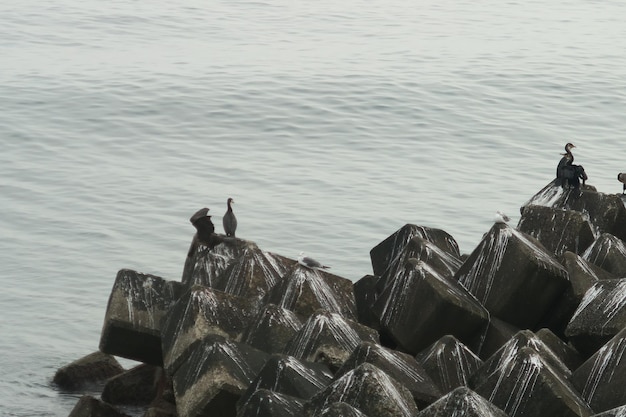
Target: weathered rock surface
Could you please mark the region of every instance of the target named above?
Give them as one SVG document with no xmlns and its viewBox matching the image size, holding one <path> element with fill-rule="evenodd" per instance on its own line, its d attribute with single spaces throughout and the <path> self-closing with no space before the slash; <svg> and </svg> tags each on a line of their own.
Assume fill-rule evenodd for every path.
<svg viewBox="0 0 626 417">
<path fill-rule="evenodd" d="M 369 416 L 384 417 L 411 417 L 418 411 L 409 391 L 378 368 L 368 363 L 364 363 L 355 369 L 345 374 L 311 399 L 305 406 L 305 416 L 316 416 L 334 402 L 344 402 Z"/>
<path fill-rule="evenodd" d="M 584 362 L 579 352 L 572 346 L 566 343 L 562 340 L 549 329 L 544 328 L 534 333 L 568 368 L 571 372 L 575 370 Z"/>
<path fill-rule="evenodd" d="M 392 277 L 374 305 L 373 310 L 380 323 L 381 338 L 392 341 L 400 350 L 415 354 L 446 334 L 451 334 L 469 345 L 478 346 L 482 337 L 488 326 L 489 314 L 481 304 L 463 287 L 453 280 L 447 280 L 431 267 L 420 260 L 416 265 L 408 263 L 402 273 Z"/>
<path fill-rule="evenodd" d="M 561 256 L 565 251 L 569 251 L 579 254 L 592 244 L 595 238 L 592 227 L 587 218 L 583 213 L 571 210 L 564 210 L 559 208 L 532 205 L 524 207 L 518 226 L 518 230 L 535 238 L 547 249 L 557 256 Z"/>
<path fill-rule="evenodd" d="M 319 417 L 368 417 L 357 409 L 346 403 L 342 402 L 335 402 L 328 407 L 323 410 L 319 413 Z"/>
<path fill-rule="evenodd" d="M 582 255 L 584 259 L 613 274 L 618 278 L 626 278 L 626 244 L 621 239 L 607 233 L 605 233 L 599 236 L 588 249 Z"/>
<path fill-rule="evenodd" d="M 370 256 L 372 264 L 374 275 L 381 276 L 404 249 L 407 244 L 415 237 L 421 238 L 433 243 L 439 248 L 448 254 L 460 260 L 459 246 L 453 237 L 443 230 L 409 224 L 407 224 L 380 243 L 370 251 Z"/>
<path fill-rule="evenodd" d="M 160 393 L 149 405 L 143 417 L 177 417 L 176 407 L 174 395 L 171 386 L 171 381 L 168 380 L 167 388 Z"/>
<path fill-rule="evenodd" d="M 164 377 L 162 368 L 152 365 L 141 364 L 129 370 L 107 380 L 102 392 L 101 399 L 110 404 L 145 405 L 149 404 L 154 399 L 157 394 L 161 380 Z"/>
<path fill-rule="evenodd" d="M 279 353 L 283 351 L 289 340 L 291 340 L 302 326 L 301 322 L 295 313 L 272 304 L 268 304 L 260 310 L 246 330 L 242 339 L 244 343 L 268 353 Z"/>
<path fill-rule="evenodd" d="M 318 363 L 303 362 L 293 357 L 284 355 L 272 355 L 242 396 L 239 403 L 246 403 L 254 395 L 256 391 L 264 389 L 269 390 L 300 399 L 307 400 L 330 384 L 333 378 L 333 374 L 325 365 Z"/>
<path fill-rule="evenodd" d="M 79 400 L 70 413 L 68 417 L 129 417 L 128 415 L 116 409 L 112 406 L 100 400 L 88 395 L 84 395 Z"/>
<path fill-rule="evenodd" d="M 363 341 L 378 343 L 378 335 L 376 331 L 353 321 L 344 318 L 338 314 L 322 310 L 309 318 L 298 332 L 286 346 L 284 353 L 306 362 L 321 362 L 329 366 L 335 372 L 345 361 L 356 347 Z"/>
<path fill-rule="evenodd" d="M 363 342 L 355 349 L 336 374 L 334 378 L 338 378 L 364 363 L 370 363 L 387 374 L 410 391 L 414 400 L 418 407 L 425 407 L 438 399 L 442 394 L 439 388 L 433 381 L 427 372 L 415 358 L 407 354 L 385 348 L 377 344 L 369 342 Z"/>
<path fill-rule="evenodd" d="M 565 338 L 564 332 L 566 327 L 588 289 L 592 287 L 594 283 L 601 279 L 606 279 L 615 278 L 612 274 L 586 261 L 581 256 L 569 251 L 563 254 L 561 258 L 561 262 L 568 272 L 570 283 L 558 301 L 541 322 L 540 325 L 551 329 L 560 337 Z"/>
<path fill-rule="evenodd" d="M 113 356 L 98 351 L 90 354 L 58 369 L 53 378 L 53 382 L 61 388 L 69 390 L 75 390 L 87 385 L 103 381 L 125 371 Z"/>
<path fill-rule="evenodd" d="M 626 406 L 622 406 L 598 414 L 594 414 L 594 416 L 592 417 L 626 417 Z"/>
<path fill-rule="evenodd" d="M 287 273 L 295 264 L 295 261 L 263 251 L 253 242 L 247 242 L 240 254 L 229 263 L 225 270 L 214 279 L 212 287 L 227 293 L 242 297 L 258 300 L 262 299 Z"/>
<path fill-rule="evenodd" d="M 237 417 L 292 417 L 302 415 L 303 405 L 303 400 L 278 393 L 270 390 L 262 389 L 255 391 L 242 406 L 237 413 Z"/>
<path fill-rule="evenodd" d="M 168 281 L 156 276 L 125 269 L 118 272 L 108 303 L 100 341 L 100 351 L 154 365 L 162 365 L 161 336 L 161 320 L 181 294 L 181 283 Z"/>
<path fill-rule="evenodd" d="M 615 279 L 598 281 L 587 291 L 566 329 L 565 334 L 578 351 L 587 356 L 591 355 L 626 326 L 626 279 Z"/>
<path fill-rule="evenodd" d="M 366 275 L 353 284 L 353 290 L 356 302 L 357 316 L 358 321 L 366 326 L 378 329 L 378 320 L 372 311 L 372 307 L 378 296 L 376 285 L 379 278 L 373 275 Z"/>
<path fill-rule="evenodd" d="M 545 315 L 569 284 L 567 272 L 555 258 L 535 239 L 503 223 L 496 223 L 485 236 L 458 271 L 455 277 L 459 283 L 469 290 L 487 309 L 492 315 L 520 328 L 534 328 Z"/>
<path fill-rule="evenodd" d="M 468 386 L 470 377 L 483 363 L 473 352 L 451 335 L 446 335 L 416 356 L 416 360 L 421 364 L 431 377 L 442 393 L 448 393 L 461 386 Z"/>
<path fill-rule="evenodd" d="M 324 271 L 307 268 L 297 264 L 277 285 L 272 288 L 263 301 L 266 304 L 270 303 L 294 312 L 303 320 L 307 319 L 318 310 L 322 309 L 333 313 L 337 313 L 351 320 L 357 320 L 356 305 L 351 281 Z"/>
<path fill-rule="evenodd" d="M 596 235 L 603 233 L 610 233 L 622 239 L 626 239 L 626 208 L 620 197 L 614 194 L 606 194 L 595 191 L 593 187 L 589 186 L 581 187 L 581 191 L 569 190 L 565 190 L 561 187 L 550 183 L 524 204 L 521 210 L 523 212 L 527 206 L 533 205 L 537 205 L 576 211 L 583 213 L 588 217 Z"/>
<path fill-rule="evenodd" d="M 509 366 L 510 363 L 518 359 L 519 352 L 524 348 L 531 349 L 541 357 L 542 361 L 549 365 L 554 373 L 558 375 L 561 379 L 567 380 L 571 375 L 571 371 L 549 347 L 538 337 L 532 332 L 528 330 L 522 330 L 513 337 L 499 350 L 490 357 L 472 375 L 472 385 L 474 386 L 482 382 L 499 369 Z"/>
<path fill-rule="evenodd" d="M 268 355 L 244 344 L 227 340 L 223 341 L 209 340 L 195 344 L 173 376 L 173 383 L 179 417 L 219 416 L 224 417 L 235 416 L 237 412 L 236 405 L 239 399 L 266 362 Z"/>
<path fill-rule="evenodd" d="M 568 382 L 563 379 L 533 348 L 523 347 L 509 360 L 494 372 L 489 375 L 473 388 L 477 393 L 501 409 L 511 417 L 533 417 L 540 416 L 563 417 L 589 417 L 594 413 Z"/>
<path fill-rule="evenodd" d="M 101 398 L 118 403 L 149 404 L 144 417 L 283 416 L 346 417 L 426 416 L 509 417 L 526 416 L 587 417 L 595 412 L 626 404 L 622 360 L 626 342 L 619 332 L 626 327 L 626 243 L 626 207 L 621 199 L 598 193 L 588 186 L 573 190 L 549 185 L 523 207 L 519 231 L 499 222 L 488 232 L 472 254 L 461 256 L 453 237 L 441 230 L 407 224 L 370 251 L 373 273 L 354 283 L 325 271 L 305 268 L 294 260 L 260 250 L 253 242 L 217 234 L 205 207 L 190 219 L 198 231 L 191 244 L 180 284 L 126 269 L 119 272 L 109 301 L 100 346 L 104 352 L 142 361 L 142 365 L 108 380 Z M 118 411 L 99 400 L 85 398 L 72 417 L 119 416 Z M 586 358 L 600 348 L 584 365 L 577 350 L 560 339 L 566 336 Z M 553 254 L 563 254 L 560 264 Z"/>
<path fill-rule="evenodd" d="M 565 252 L 560 259 L 562 264 L 567 270 L 573 287 L 577 294 L 583 294 L 594 283 L 599 280 L 610 279 L 617 279 L 618 277 L 602 268 L 582 258 L 582 256 L 569 252 Z"/>
<path fill-rule="evenodd" d="M 488 358 L 510 340 L 520 329 L 496 317 L 490 317 L 489 326 L 479 352 L 479 357 L 484 360 Z"/>
<path fill-rule="evenodd" d="M 407 262 L 411 262 L 415 264 L 420 261 L 428 265 L 435 270 L 442 276 L 447 279 L 452 279 L 454 275 L 458 270 L 462 263 L 460 259 L 446 252 L 433 243 L 420 237 L 414 237 L 406 243 L 402 250 L 398 253 L 397 257 L 391 261 L 377 283 L 378 292 L 383 291 L 389 281 L 394 277 L 402 273 L 406 266 Z"/>
<path fill-rule="evenodd" d="M 219 243 L 209 246 L 199 240 L 196 235 L 192 240 L 187 258 L 183 269 L 182 282 L 185 287 L 190 288 L 195 285 L 201 285 L 209 287 L 213 286 L 216 280 L 236 258 L 238 258 L 248 245 L 247 241 L 240 239 L 223 235 L 215 235 L 216 239 L 219 239 Z"/>
<path fill-rule="evenodd" d="M 180 363 L 185 357 L 186 350 L 194 343 L 210 335 L 221 336 L 230 340 L 240 341 L 246 328 L 251 324 L 254 312 L 249 310 L 249 303 L 247 299 L 235 296 L 207 287 L 196 285 L 184 294 L 169 311 L 167 317 L 163 323 L 162 336 L 163 356 L 164 366 L 169 375 L 173 374 Z"/>
<path fill-rule="evenodd" d="M 473 391 L 466 387 L 458 387 L 446 395 L 430 406 L 418 413 L 415 417 L 452 417 L 456 416 L 471 417 L 509 417 L 506 413 Z"/>
<path fill-rule="evenodd" d="M 578 389 L 582 396 L 596 412 L 605 411 L 620 406 L 626 405 L 626 361 L 626 329 L 623 329 L 576 370 L 572 377 L 572 382 Z"/>
</svg>

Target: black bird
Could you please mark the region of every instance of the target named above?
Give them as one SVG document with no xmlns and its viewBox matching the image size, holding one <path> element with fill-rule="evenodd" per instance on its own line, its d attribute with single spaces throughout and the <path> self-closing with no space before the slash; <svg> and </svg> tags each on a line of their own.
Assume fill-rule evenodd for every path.
<svg viewBox="0 0 626 417">
<path fill-rule="evenodd" d="M 565 153 L 560 155 L 564 156 L 562 157 L 557 166 L 556 173 L 556 177 L 561 180 L 559 184 L 564 187 L 567 181 L 567 176 L 569 173 L 567 168 L 573 164 L 574 158 L 573 153 L 572 155 L 571 149 L 576 147 L 571 143 L 567 143 L 565 146 Z"/>
<path fill-rule="evenodd" d="M 557 175 L 556 183 L 564 187 L 568 185 L 576 189 L 580 188 L 580 180 L 582 180 L 583 186 L 588 178 L 582 166 L 573 164 L 574 158 L 571 149 L 576 147 L 571 143 L 567 143 L 565 146 L 565 152 L 557 167 L 556 173 Z"/>
<path fill-rule="evenodd" d="M 237 226 L 237 220 L 232 209 L 231 204 L 235 202 L 232 198 L 228 198 L 227 203 L 227 210 L 223 218 L 223 227 L 226 235 L 231 237 L 235 237 L 235 233 Z"/>
<path fill-rule="evenodd" d="M 222 241 L 214 232 L 215 228 L 210 215 L 208 215 L 209 208 L 202 208 L 191 216 L 190 221 L 197 231 L 197 238 L 198 242 L 206 246 L 210 249 L 214 247 Z M 192 255 L 196 248 L 193 244 L 188 254 L 188 257 Z"/>
<path fill-rule="evenodd" d="M 626 173 L 619 173 L 617 177 L 618 181 L 620 181 L 622 184 L 623 182 L 623 194 L 626 193 Z"/>
</svg>

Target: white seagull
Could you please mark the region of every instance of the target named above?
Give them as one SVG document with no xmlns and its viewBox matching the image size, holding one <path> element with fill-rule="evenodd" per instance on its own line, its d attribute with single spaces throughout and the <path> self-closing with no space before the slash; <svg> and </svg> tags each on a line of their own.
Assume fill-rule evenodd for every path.
<svg viewBox="0 0 626 417">
<path fill-rule="evenodd" d="M 511 220 L 507 215 L 502 212 L 498 210 L 495 214 L 495 222 L 498 223 L 506 223 L 510 221 Z"/>
<path fill-rule="evenodd" d="M 304 255 L 304 252 L 300 252 L 300 254 L 298 258 L 298 263 L 303 266 L 312 269 L 327 269 L 331 267 L 329 267 L 322 264 L 316 260 L 310 257 Z"/>
</svg>

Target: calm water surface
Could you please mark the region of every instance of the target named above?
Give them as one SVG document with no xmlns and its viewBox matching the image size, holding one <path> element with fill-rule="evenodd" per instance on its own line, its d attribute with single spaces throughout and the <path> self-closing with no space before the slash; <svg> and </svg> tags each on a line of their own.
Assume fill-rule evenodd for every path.
<svg viewBox="0 0 626 417">
<path fill-rule="evenodd" d="M 4 288 L 0 297 L 0 416 L 68 416 L 79 394 L 59 392 L 49 383 L 57 368 L 97 349 L 107 299 L 118 268 L 130 268 L 178 280 L 193 230 L 187 219 L 200 207 L 209 206 L 219 230 L 227 197 L 234 197 L 240 236 L 258 243 L 261 248 L 295 258 L 301 250 L 331 266 L 334 272 L 354 281 L 371 272 L 369 250 L 407 222 L 441 228 L 455 236 L 463 252 L 470 252 L 491 225 L 494 211 L 501 208 L 517 221 L 520 206 L 552 178 L 564 143 L 575 142 L 577 161 L 585 166 L 592 185 L 607 193 L 622 191 L 615 174 L 626 169 L 623 132 L 626 114 L 625 2 L 611 1 L 599 3 L 578 0 L 546 2 L 456 1 L 320 1 L 312 3 L 286 1 L 140 2 L 125 0 L 106 2 L 63 0 L 48 4 L 32 1 L 0 5 L 0 282 Z"/>
</svg>

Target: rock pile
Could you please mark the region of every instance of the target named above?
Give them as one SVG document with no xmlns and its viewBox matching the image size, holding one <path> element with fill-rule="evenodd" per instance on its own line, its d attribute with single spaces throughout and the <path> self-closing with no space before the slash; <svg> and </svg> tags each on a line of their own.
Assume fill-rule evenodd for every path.
<svg viewBox="0 0 626 417">
<path fill-rule="evenodd" d="M 626 262 L 626 207 L 620 196 L 600 194 L 588 186 L 569 190 L 550 183 L 522 207 L 518 228 L 496 222 L 471 254 L 462 257 L 454 238 L 442 230 L 408 224 L 370 250 L 373 272 L 354 283 L 323 270 L 309 269 L 288 258 L 263 251 L 250 241 L 220 235 L 209 248 L 194 236 L 180 283 L 130 270 L 120 270 L 113 286 L 101 334 L 100 353 L 58 370 L 57 382 L 75 390 L 85 381 L 108 378 L 101 399 L 84 396 L 71 413 L 70 417 L 123 416 L 123 404 L 145 405 L 145 417 L 256 417 L 309 416 L 429 417 L 459 415 L 474 417 L 580 417 L 625 415 L 626 405 Z M 144 363 L 123 373 L 110 354 Z"/>
</svg>

